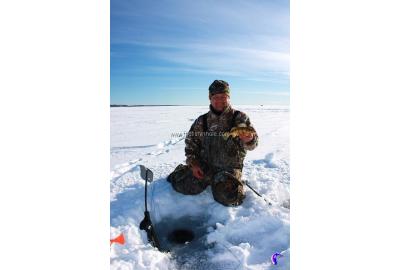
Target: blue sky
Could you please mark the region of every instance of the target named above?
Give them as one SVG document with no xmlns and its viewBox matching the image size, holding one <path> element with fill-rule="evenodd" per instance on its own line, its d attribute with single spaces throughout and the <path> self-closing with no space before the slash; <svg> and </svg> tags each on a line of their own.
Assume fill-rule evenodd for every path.
<svg viewBox="0 0 400 270">
<path fill-rule="evenodd" d="M 163 104 L 208 105 L 208 87 L 214 79 L 222 79 L 228 81 L 231 87 L 231 99 L 233 104 L 289 104 L 289 0 L 268 0 L 260 1 L 246 0 L 216 1 L 206 0 L 196 1 L 170 0 L 149 1 L 129 0 L 111 0 L 111 104 Z"/>
</svg>

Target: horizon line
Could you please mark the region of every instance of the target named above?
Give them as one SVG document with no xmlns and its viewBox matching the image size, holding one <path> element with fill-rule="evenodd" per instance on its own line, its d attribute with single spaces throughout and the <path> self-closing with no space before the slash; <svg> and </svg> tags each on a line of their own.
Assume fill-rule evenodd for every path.
<svg viewBox="0 0 400 270">
<path fill-rule="evenodd" d="M 209 104 L 200 105 L 190 104 L 136 104 L 132 105 L 122 104 L 110 104 L 110 107 L 133 107 L 160 106 L 209 106 Z M 273 106 L 271 105 L 280 106 L 290 106 L 290 104 L 236 104 L 234 105 L 230 104 L 233 106 Z"/>
</svg>

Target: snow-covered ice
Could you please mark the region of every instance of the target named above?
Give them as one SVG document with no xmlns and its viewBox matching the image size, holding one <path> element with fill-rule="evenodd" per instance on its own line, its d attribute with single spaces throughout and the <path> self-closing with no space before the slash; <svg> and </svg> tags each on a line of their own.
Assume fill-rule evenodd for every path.
<svg viewBox="0 0 400 270">
<path fill-rule="evenodd" d="M 289 224 L 290 204 L 289 195 L 290 181 L 289 166 L 289 109 L 285 106 L 232 106 L 248 114 L 260 137 L 259 146 L 253 151 L 249 151 L 246 157 L 243 172 L 243 178 L 268 201 L 273 205 L 268 204 L 246 187 L 246 198 L 243 204 L 237 207 L 226 207 L 214 201 L 209 187 L 199 195 L 187 196 L 175 192 L 165 178 L 180 163 L 184 163 L 184 138 L 175 135 L 187 132 L 195 119 L 200 115 L 208 111 L 208 106 L 163 106 L 158 107 L 130 107 L 111 108 L 111 173 L 110 178 L 111 206 L 111 239 L 122 232 L 127 240 L 124 245 L 113 244 L 111 248 L 111 269 L 260 269 L 290 269 Z M 161 252 L 148 244 L 146 233 L 139 229 L 139 223 L 143 219 L 144 205 L 144 182 L 141 178 L 139 165 L 143 165 L 152 170 L 154 174 L 154 180 L 149 186 L 148 205 L 152 221 L 160 237 L 166 243 L 165 236 L 171 228 L 192 227 L 195 232 L 195 241 L 179 247 L 171 247 L 171 252 Z M 269 257 L 276 252 L 284 252 L 284 256 L 278 259 L 278 265 L 272 265 Z"/>
</svg>

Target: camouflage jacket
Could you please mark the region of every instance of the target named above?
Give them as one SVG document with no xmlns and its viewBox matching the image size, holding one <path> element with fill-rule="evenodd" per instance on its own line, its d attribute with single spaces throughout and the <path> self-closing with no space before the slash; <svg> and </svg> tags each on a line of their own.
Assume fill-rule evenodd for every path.
<svg viewBox="0 0 400 270">
<path fill-rule="evenodd" d="M 253 150 L 258 144 L 258 136 L 256 133 L 253 140 L 248 143 L 244 143 L 238 136 L 234 138 L 230 137 L 228 139 L 221 136 L 221 133 L 229 131 L 234 127 L 244 123 L 248 126 L 252 126 L 249 117 L 244 113 L 239 111 L 232 127 L 232 121 L 236 110 L 229 106 L 218 116 L 212 109 L 210 104 L 210 111 L 206 114 L 207 120 L 207 132 L 204 133 L 203 121 L 202 116 L 198 117 L 192 125 L 185 139 L 186 148 L 185 146 L 186 163 L 190 166 L 194 164 L 199 165 L 204 165 L 217 168 L 243 168 L 243 163 L 247 150 Z"/>
</svg>

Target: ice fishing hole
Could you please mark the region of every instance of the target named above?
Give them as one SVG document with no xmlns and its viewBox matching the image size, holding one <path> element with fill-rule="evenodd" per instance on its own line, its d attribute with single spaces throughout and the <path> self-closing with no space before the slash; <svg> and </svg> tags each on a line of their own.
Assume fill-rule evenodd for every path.
<svg viewBox="0 0 400 270">
<path fill-rule="evenodd" d="M 168 240 L 171 242 L 179 244 L 183 244 L 191 242 L 194 238 L 194 236 L 195 236 L 193 231 L 186 229 L 176 229 L 178 230 L 173 230 L 168 236 Z"/>
<path fill-rule="evenodd" d="M 195 250 L 205 250 L 208 248 L 206 243 L 207 227 L 210 227 L 207 223 L 207 218 L 202 216 L 184 216 L 179 218 L 169 217 L 165 217 L 160 221 L 155 223 L 155 228 L 160 244 L 162 251 L 174 251 L 175 253 L 186 252 L 192 253 Z"/>
<path fill-rule="evenodd" d="M 207 241 L 207 237 L 210 232 L 216 229 L 215 223 L 210 221 L 209 216 L 201 216 L 165 217 L 159 221 L 155 220 L 155 228 L 160 244 L 160 251 L 171 253 L 171 259 L 176 266 L 174 269 L 202 269 L 225 270 L 239 269 L 239 263 L 235 256 L 223 247 L 218 245 L 214 242 L 210 243 Z M 223 255 L 223 259 L 213 261 L 211 258 L 217 254 Z"/>
</svg>

